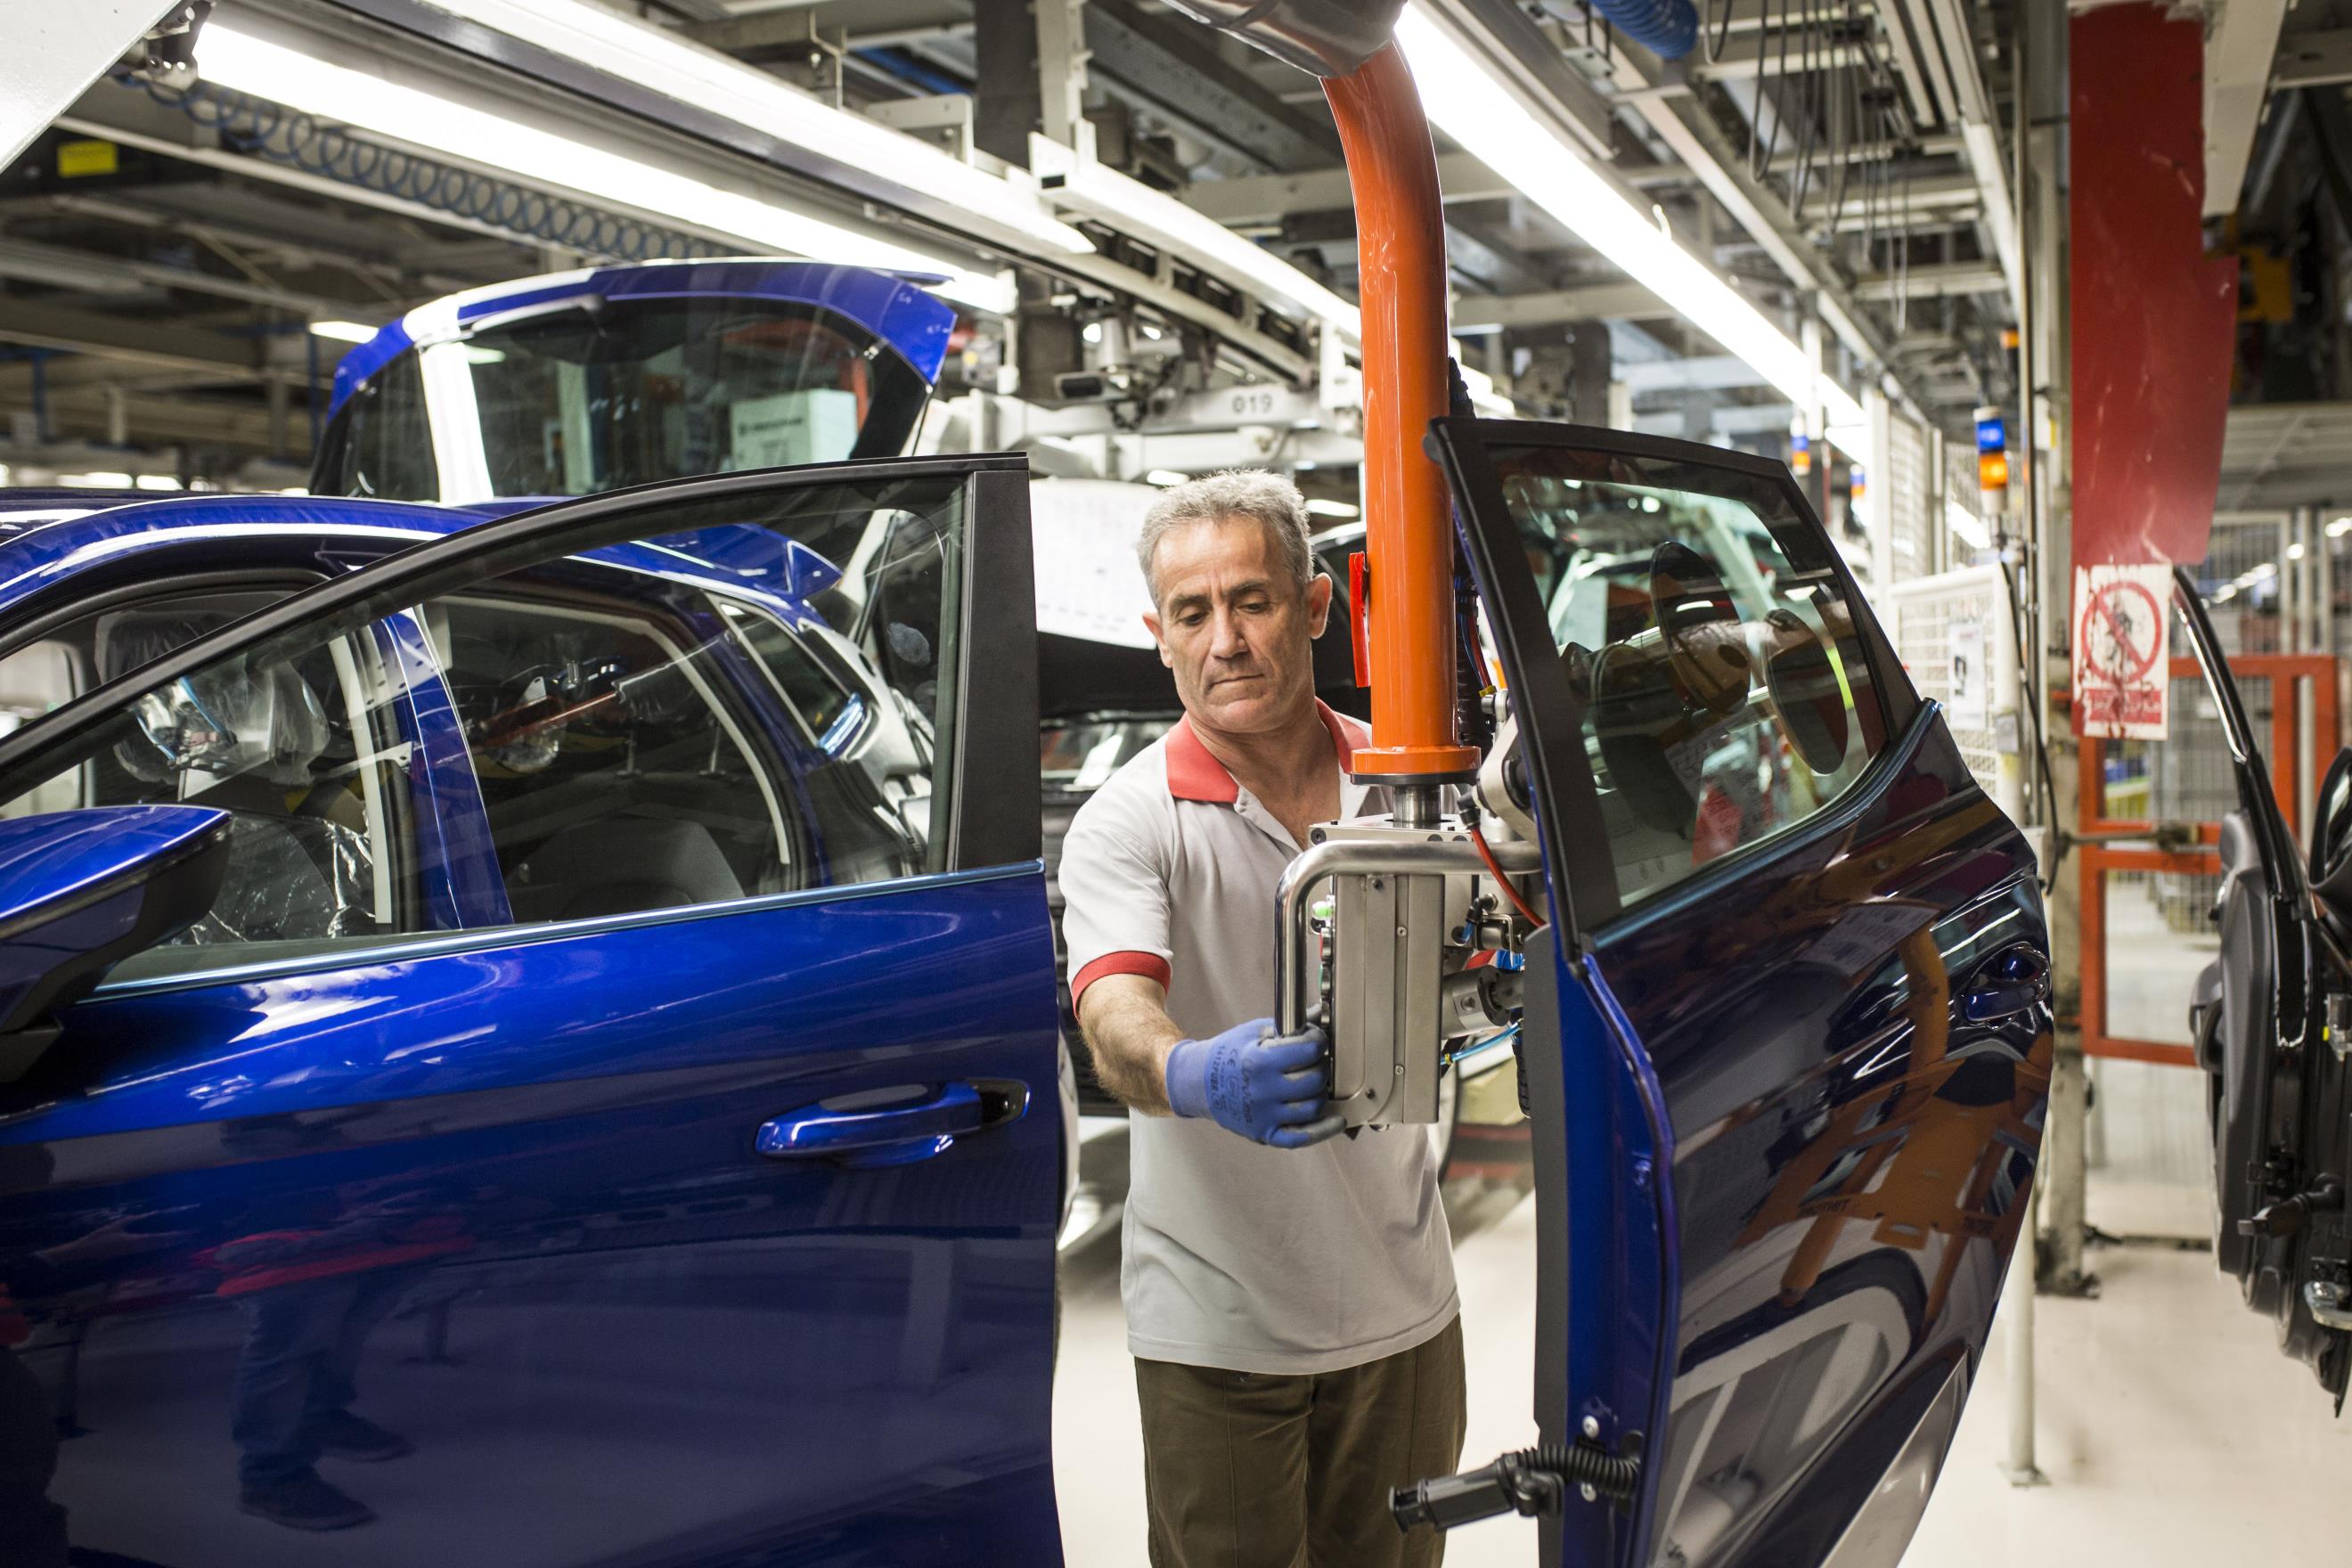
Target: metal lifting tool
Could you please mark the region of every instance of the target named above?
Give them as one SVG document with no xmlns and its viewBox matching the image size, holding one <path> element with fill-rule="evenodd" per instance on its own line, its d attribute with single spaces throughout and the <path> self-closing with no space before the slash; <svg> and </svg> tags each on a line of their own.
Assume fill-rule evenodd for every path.
<svg viewBox="0 0 2352 1568">
<path fill-rule="evenodd" d="M 1459 649 L 1477 647 L 1473 613 L 1457 594 L 1457 554 L 1448 486 L 1421 443 L 1432 420 L 1449 413 L 1452 379 L 1444 217 L 1430 128 L 1407 66 L 1391 37 L 1402 0 L 1174 0 L 1178 6 L 1320 78 L 1340 136 L 1354 199 L 1360 256 L 1367 579 L 1354 612 L 1366 619 L 1372 742 L 1353 753 L 1354 777 L 1388 790 L 1389 814 L 1317 826 L 1277 889 L 1276 1018 L 1285 1033 L 1320 1024 L 1331 1041 L 1332 1100 L 1349 1129 L 1435 1122 L 1448 1043 L 1493 1035 L 1516 1016 L 1530 892 L 1517 885 L 1541 868 L 1526 811 L 1501 796 L 1500 770 L 1481 788 L 1481 752 L 1463 736 Z"/>
</svg>

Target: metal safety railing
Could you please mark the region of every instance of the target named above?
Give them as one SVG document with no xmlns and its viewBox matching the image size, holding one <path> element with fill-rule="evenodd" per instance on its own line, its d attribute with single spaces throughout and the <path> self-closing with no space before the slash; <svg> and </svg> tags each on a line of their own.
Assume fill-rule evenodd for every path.
<svg viewBox="0 0 2352 1568">
<path fill-rule="evenodd" d="M 2148 878 L 2157 915 L 2178 932 L 2206 932 L 2220 873 L 2218 845 L 2221 816 L 2236 808 L 2236 784 L 2218 721 L 2194 659 L 2171 659 L 2171 737 L 2161 742 L 2116 742 L 2085 737 L 2081 746 L 2078 862 L 2082 966 L 2080 1033 L 2085 1056 L 2193 1067 L 2192 1046 L 2136 1035 L 2116 1022 L 2109 961 L 2109 883 L 2113 876 Z M 2298 842 L 2321 778 L 2339 745 L 2336 659 L 2329 655 L 2247 654 L 2231 658 L 2230 668 L 2263 741 L 2277 802 Z M 2178 1010 L 2185 1020 L 2189 976 L 2181 976 Z M 2116 843 L 2116 837 L 2138 836 L 2148 843 Z"/>
</svg>

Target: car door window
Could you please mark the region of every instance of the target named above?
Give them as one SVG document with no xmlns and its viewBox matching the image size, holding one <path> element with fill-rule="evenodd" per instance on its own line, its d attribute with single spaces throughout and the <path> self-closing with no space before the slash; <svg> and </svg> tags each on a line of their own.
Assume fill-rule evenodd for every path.
<svg viewBox="0 0 2352 1568">
<path fill-rule="evenodd" d="M 205 658 L 201 648 L 92 700 L 75 733 L 0 776 L 0 811 L 167 799 L 218 805 L 235 814 L 233 875 L 212 915 L 186 938 L 126 962 L 117 977 L 206 968 L 220 957 L 187 950 L 241 942 L 248 961 L 394 935 L 622 915 L 900 877 L 947 867 L 947 833 L 932 804 L 952 796 L 961 672 L 965 475 L 946 473 L 898 481 L 804 486 L 655 508 L 656 533 L 641 504 L 618 538 L 559 531 L 470 566 L 457 541 L 439 550 L 459 558 L 408 592 L 388 589 Z M 153 656 L 131 641 L 179 637 L 150 614 L 106 632 L 128 669 Z"/>
<path fill-rule="evenodd" d="M 142 694 L 140 734 L 97 749 L 0 805 L 0 817 L 99 806 L 195 801 L 226 809 L 232 817 L 228 871 L 209 914 L 176 940 L 205 960 L 223 944 L 309 942 L 401 929 L 399 905 L 414 892 L 394 756 L 380 748 L 367 715 L 366 684 L 383 679 L 371 651 L 347 638 L 256 682 L 227 671 L 207 672 L 165 692 Z M 227 591 L 165 595 L 68 620 L 0 658 L 0 691 L 16 725 L 28 722 L 92 686 L 126 675 L 284 596 L 279 593 Z"/>
<path fill-rule="evenodd" d="M 1491 458 L 1564 669 L 1584 702 L 1584 736 L 1622 902 L 1630 907 L 1724 856 L 1802 823 L 1844 793 L 1886 744 L 1887 730 L 1841 576 L 1819 531 L 1802 524 L 1778 485 L 1727 470 L 1624 454 L 1496 442 Z"/>
</svg>

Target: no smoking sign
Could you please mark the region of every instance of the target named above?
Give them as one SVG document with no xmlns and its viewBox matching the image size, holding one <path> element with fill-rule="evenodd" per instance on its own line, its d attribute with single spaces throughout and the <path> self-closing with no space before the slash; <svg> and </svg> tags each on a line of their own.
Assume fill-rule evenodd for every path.
<svg viewBox="0 0 2352 1568">
<path fill-rule="evenodd" d="M 2074 595 L 2073 708 L 2077 733 L 2099 738 L 2164 739 L 2168 708 L 2168 608 L 2170 588 L 2168 566 L 2105 564 L 2076 567 Z"/>
</svg>

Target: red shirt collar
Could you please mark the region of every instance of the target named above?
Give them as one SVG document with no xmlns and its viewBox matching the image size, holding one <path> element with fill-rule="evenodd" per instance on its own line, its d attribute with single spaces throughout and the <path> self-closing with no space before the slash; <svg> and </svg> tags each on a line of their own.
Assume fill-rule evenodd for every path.
<svg viewBox="0 0 2352 1568">
<path fill-rule="evenodd" d="M 1175 799 L 1232 805 L 1237 801 L 1240 787 L 1228 770 L 1209 751 L 1194 732 L 1188 717 L 1180 721 L 1169 735 L 1166 746 L 1166 764 L 1170 794 Z M 1339 764 L 1344 773 L 1349 766 L 1354 751 L 1369 742 L 1369 735 L 1359 723 L 1337 712 L 1318 698 L 1318 714 L 1331 735 Z"/>
</svg>

